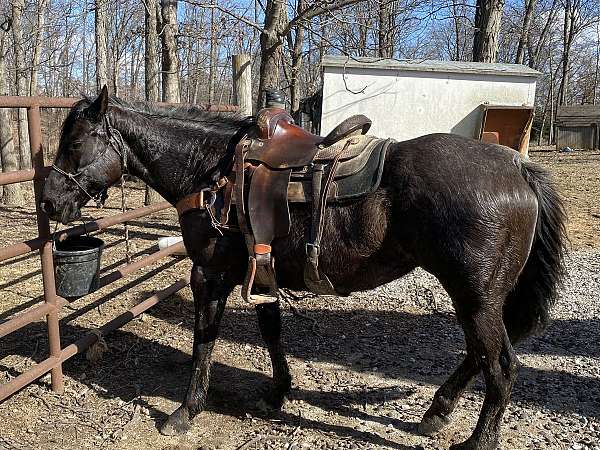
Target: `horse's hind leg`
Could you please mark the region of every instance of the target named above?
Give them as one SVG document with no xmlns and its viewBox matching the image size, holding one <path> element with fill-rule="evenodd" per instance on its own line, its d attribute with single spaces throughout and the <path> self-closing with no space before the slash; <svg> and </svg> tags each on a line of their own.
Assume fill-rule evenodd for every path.
<svg viewBox="0 0 600 450">
<path fill-rule="evenodd" d="M 259 407 L 266 409 L 280 409 L 285 399 L 291 388 L 291 378 L 283 347 L 281 343 L 281 321 L 280 304 L 277 302 L 256 306 L 259 326 L 261 334 L 267 346 L 271 361 L 273 373 L 273 387 L 263 398 L 259 403 Z"/>
<path fill-rule="evenodd" d="M 500 423 L 503 414 L 510 397 L 512 387 L 517 375 L 518 361 L 506 332 L 502 317 L 503 296 L 482 299 L 476 311 L 466 315 L 463 311 L 457 310 L 465 333 L 468 352 L 475 360 L 476 364 L 482 371 L 485 379 L 486 391 L 484 400 L 477 425 L 472 435 L 465 442 L 452 446 L 451 450 L 491 450 L 496 449 L 498 444 Z"/>
<path fill-rule="evenodd" d="M 161 433 L 168 435 L 182 434 L 190 428 L 192 419 L 204 409 L 209 383 L 211 357 L 227 298 L 233 289 L 233 285 L 225 279 L 224 274 L 210 273 L 198 265 L 194 265 L 191 276 L 190 285 L 194 296 L 195 314 L 194 339 L 192 361 L 192 371 L 188 389 L 182 404 L 177 410 L 172 413 L 160 429 Z"/>
</svg>

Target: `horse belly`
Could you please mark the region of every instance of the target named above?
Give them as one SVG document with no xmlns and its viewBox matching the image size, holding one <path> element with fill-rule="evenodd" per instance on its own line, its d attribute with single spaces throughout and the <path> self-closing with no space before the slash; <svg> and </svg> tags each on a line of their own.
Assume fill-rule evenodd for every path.
<svg viewBox="0 0 600 450">
<path fill-rule="evenodd" d="M 396 279 L 407 273 L 415 267 L 409 255 L 404 252 L 399 243 L 390 231 L 391 203 L 385 190 L 381 189 L 357 202 L 344 206 L 334 205 L 327 208 L 319 262 L 319 269 L 328 276 L 337 291 L 345 295 L 354 291 L 369 290 Z M 289 237 L 274 242 L 275 263 L 280 286 L 299 290 L 306 289 L 303 278 L 305 259 L 305 245 L 310 227 L 310 215 L 307 207 L 298 207 L 291 210 L 292 225 Z"/>
</svg>

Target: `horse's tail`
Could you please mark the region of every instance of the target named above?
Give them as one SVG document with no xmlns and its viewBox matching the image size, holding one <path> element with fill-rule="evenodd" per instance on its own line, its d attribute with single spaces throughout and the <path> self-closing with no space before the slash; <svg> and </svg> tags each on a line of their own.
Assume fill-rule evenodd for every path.
<svg viewBox="0 0 600 450">
<path fill-rule="evenodd" d="M 558 293 L 566 274 L 564 262 L 567 240 L 565 224 L 566 215 L 563 203 L 548 172 L 539 166 L 529 162 L 521 162 L 522 175 L 536 195 L 538 203 L 538 216 L 531 250 L 527 261 L 514 288 L 508 296 L 504 309 L 504 323 L 511 341 L 516 342 L 530 335 L 543 331 L 548 324 L 550 310 L 557 298 Z"/>
</svg>

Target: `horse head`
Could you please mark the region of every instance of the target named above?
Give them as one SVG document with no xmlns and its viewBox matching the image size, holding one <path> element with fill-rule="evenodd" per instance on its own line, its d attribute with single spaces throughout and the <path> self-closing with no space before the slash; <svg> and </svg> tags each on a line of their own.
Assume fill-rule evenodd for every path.
<svg viewBox="0 0 600 450">
<path fill-rule="evenodd" d="M 111 126 L 108 114 L 108 93 L 105 85 L 95 101 L 82 100 L 73 107 L 64 122 L 57 154 L 51 171 L 46 180 L 41 198 L 40 207 L 51 218 L 66 224 L 81 217 L 80 209 L 91 199 L 101 204 L 106 197 L 106 190 L 122 176 L 126 162 L 126 146 L 119 132 Z"/>
</svg>

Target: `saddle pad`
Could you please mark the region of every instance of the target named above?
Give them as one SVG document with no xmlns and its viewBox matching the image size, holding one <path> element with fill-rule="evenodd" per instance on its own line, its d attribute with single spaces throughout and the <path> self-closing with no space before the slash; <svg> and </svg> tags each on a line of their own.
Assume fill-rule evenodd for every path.
<svg viewBox="0 0 600 450">
<path fill-rule="evenodd" d="M 330 189 L 327 202 L 337 202 L 354 199 L 364 196 L 373 192 L 378 188 L 381 181 L 387 149 L 393 140 L 389 139 L 385 140 L 380 139 L 376 139 L 370 152 L 368 158 L 359 170 L 344 176 L 339 177 L 339 167 Z M 288 186 L 288 201 L 296 203 L 301 202 L 310 202 L 312 198 L 312 182 L 308 174 L 300 179 L 298 174 L 293 173 L 291 181 Z"/>
<path fill-rule="evenodd" d="M 355 135 L 342 140 L 328 147 L 323 148 L 319 150 L 314 158 L 315 161 L 320 162 L 332 160 L 341 152 L 340 161 L 343 161 L 354 158 L 358 156 L 365 151 L 368 151 L 370 146 L 374 145 L 379 139 L 373 136 L 365 135 Z"/>
</svg>

